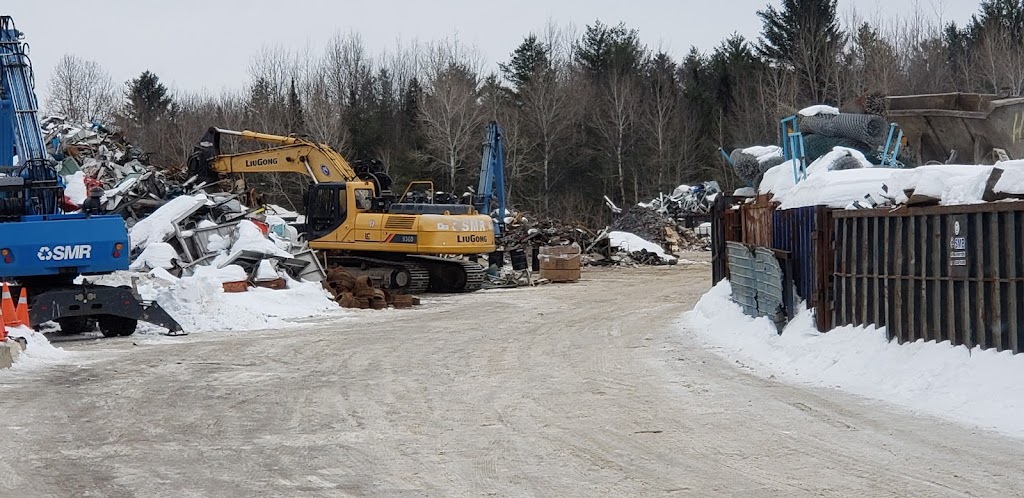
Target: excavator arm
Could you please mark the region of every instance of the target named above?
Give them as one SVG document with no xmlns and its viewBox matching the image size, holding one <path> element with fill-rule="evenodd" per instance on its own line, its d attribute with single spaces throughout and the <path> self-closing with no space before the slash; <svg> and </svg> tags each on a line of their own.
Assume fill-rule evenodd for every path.
<svg viewBox="0 0 1024 498">
<path fill-rule="evenodd" d="M 211 128 L 195 148 L 189 160 L 189 175 L 198 175 L 203 181 L 212 181 L 221 175 L 236 173 L 296 173 L 306 175 L 316 183 L 333 182 L 342 182 L 377 179 L 380 174 L 369 170 L 358 172 L 338 153 L 328 146 L 301 137 L 272 135 L 249 131 L 235 131 Z M 266 149 L 230 154 L 221 154 L 220 139 L 225 135 L 272 145 Z M 389 182 L 379 188 L 386 189 L 390 187 Z"/>
</svg>

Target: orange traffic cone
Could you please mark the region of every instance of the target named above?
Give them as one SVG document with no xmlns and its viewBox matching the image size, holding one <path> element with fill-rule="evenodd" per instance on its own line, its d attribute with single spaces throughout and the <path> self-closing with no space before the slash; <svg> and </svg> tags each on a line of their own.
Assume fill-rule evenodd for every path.
<svg viewBox="0 0 1024 498">
<path fill-rule="evenodd" d="M 7 338 L 6 327 L 4 323 L 3 316 L 4 315 L 0 314 L 0 342 L 4 342 Z"/>
<path fill-rule="evenodd" d="M 2 286 L 2 301 L 0 301 L 0 312 L 3 316 L 6 324 L 10 326 L 17 326 L 22 325 L 18 319 L 15 304 L 11 296 L 9 285 L 5 281 Z"/>
<path fill-rule="evenodd" d="M 30 323 L 27 292 L 23 286 L 20 291 L 19 299 L 16 310 L 16 317 L 24 326 L 29 327 L 33 326 Z"/>
</svg>

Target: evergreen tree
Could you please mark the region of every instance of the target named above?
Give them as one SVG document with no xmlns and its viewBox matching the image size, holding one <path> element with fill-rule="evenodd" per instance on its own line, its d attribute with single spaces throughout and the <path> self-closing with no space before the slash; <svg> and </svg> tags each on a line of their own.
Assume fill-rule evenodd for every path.
<svg viewBox="0 0 1024 498">
<path fill-rule="evenodd" d="M 967 32 L 971 42 L 979 42 L 986 32 L 993 32 L 1020 43 L 1024 34 L 1024 0 L 983 0 L 980 4 L 978 13 L 972 16 L 971 20 L 968 24 Z"/>
<path fill-rule="evenodd" d="M 144 126 L 151 124 L 163 117 L 168 111 L 172 102 L 167 89 L 159 80 L 157 75 L 147 70 L 138 77 L 128 82 L 125 94 L 127 100 L 126 107 L 126 116 L 136 124 Z"/>
<path fill-rule="evenodd" d="M 296 89 L 294 77 L 290 82 L 287 104 L 288 128 L 290 133 L 300 134 L 305 133 L 305 124 L 301 100 Z"/>
<path fill-rule="evenodd" d="M 583 69 L 592 77 L 600 78 L 614 71 L 620 74 L 627 74 L 637 71 L 641 66 L 646 56 L 646 50 L 640 43 L 637 29 L 629 29 L 622 23 L 611 28 L 597 20 L 593 25 L 587 26 L 582 39 L 575 47 L 574 56 Z"/>
<path fill-rule="evenodd" d="M 762 11 L 757 12 L 763 24 L 761 41 L 757 51 L 769 61 L 795 71 L 802 81 L 804 98 L 823 103 L 830 91 L 830 73 L 837 61 L 845 40 L 837 15 L 837 0 L 782 0 L 782 6 L 778 10 L 770 4 Z"/>
<path fill-rule="evenodd" d="M 536 35 L 530 33 L 511 55 L 511 59 L 508 64 L 501 63 L 499 66 L 504 77 L 511 82 L 517 91 L 522 90 L 539 72 L 549 70 L 551 66 L 548 47 L 537 39 Z"/>
</svg>

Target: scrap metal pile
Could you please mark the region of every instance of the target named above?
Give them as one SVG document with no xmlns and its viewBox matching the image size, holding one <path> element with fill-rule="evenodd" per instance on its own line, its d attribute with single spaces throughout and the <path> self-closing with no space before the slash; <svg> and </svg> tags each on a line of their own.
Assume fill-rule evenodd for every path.
<svg viewBox="0 0 1024 498">
<path fill-rule="evenodd" d="M 274 212 L 274 208 L 250 209 L 241 203 L 237 195 L 200 193 L 180 196 L 166 203 L 147 217 L 134 224 L 129 230 L 133 258 L 132 269 L 137 271 L 164 270 L 177 277 L 193 275 L 199 266 L 211 266 L 222 269 L 231 265 L 241 267 L 248 276 L 247 281 L 255 287 L 284 288 L 288 279 L 312 281 L 320 281 L 325 273 L 315 253 L 294 227 L 290 226 L 285 217 L 294 217 L 296 213 Z"/>
<path fill-rule="evenodd" d="M 286 289 L 289 280 L 321 281 L 326 273 L 315 253 L 291 224 L 299 219 L 298 214 L 276 206 L 252 206 L 249 194 L 206 192 L 207 185 L 183 182 L 179 171 L 151 164 L 149 155 L 99 123 L 85 124 L 70 123 L 64 117 L 52 116 L 43 119 L 42 126 L 49 152 L 59 163 L 59 172 L 65 183 L 65 210 L 76 211 L 90 200 L 98 202 L 99 211 L 123 216 L 129 228 L 133 271 L 165 271 L 176 277 L 190 277 L 201 267 L 220 269 L 239 267 L 245 272 L 246 279 L 223 284 L 227 292 L 240 292 L 252 287 Z"/>
<path fill-rule="evenodd" d="M 159 207 L 167 200 L 186 193 L 186 189 L 174 182 L 173 173 L 166 168 L 160 168 L 150 163 L 150 155 L 128 143 L 120 133 L 112 132 L 98 122 L 88 125 L 69 123 L 64 117 L 50 116 L 43 119 L 41 124 L 49 152 L 59 163 L 59 173 L 66 181 L 66 209 L 77 210 L 91 194 L 99 198 L 104 211 L 113 214 L 120 214 L 130 221 L 142 218 Z"/>
<path fill-rule="evenodd" d="M 840 109 L 825 105 L 815 105 L 799 111 L 792 122 L 783 125 L 788 133 L 799 132 L 803 141 L 797 150 L 801 150 L 808 165 L 823 158 L 828 162 L 823 167 L 828 170 L 860 169 L 883 165 L 887 167 L 902 168 L 909 159 L 908 150 L 897 145 L 897 139 L 902 135 L 890 136 L 891 130 L 886 118 L 885 98 L 877 95 L 867 95 L 859 98 Z M 734 171 L 747 185 L 756 189 L 767 171 L 785 162 L 782 148 L 776 145 L 769 145 L 734 149 L 728 157 Z M 788 140 L 784 135 L 780 140 Z"/>
<path fill-rule="evenodd" d="M 576 244 L 583 249 L 582 262 L 591 265 L 620 265 L 625 266 L 674 264 L 674 255 L 686 251 L 710 251 L 709 217 L 717 195 L 722 194 L 717 182 L 705 182 L 697 185 L 680 185 L 670 194 L 662 194 L 648 202 L 644 202 L 624 211 L 613 206 L 616 217 L 612 224 L 604 229 L 596 232 L 581 225 L 560 222 L 552 219 L 536 220 L 519 212 L 506 219 L 506 234 L 504 248 L 510 250 L 532 247 L 556 247 Z M 640 240 L 647 242 L 650 246 L 635 243 Z"/>
</svg>

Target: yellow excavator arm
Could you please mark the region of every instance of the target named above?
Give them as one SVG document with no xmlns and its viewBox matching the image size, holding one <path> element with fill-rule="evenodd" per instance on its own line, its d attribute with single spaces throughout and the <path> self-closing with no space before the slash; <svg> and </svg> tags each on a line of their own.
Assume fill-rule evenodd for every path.
<svg viewBox="0 0 1024 498">
<path fill-rule="evenodd" d="M 357 181 L 358 177 L 355 171 L 343 157 L 328 146 L 295 136 L 281 136 L 248 131 L 236 131 L 211 128 L 207 135 L 212 138 L 212 143 L 215 153 L 208 163 L 209 170 L 218 174 L 241 173 L 277 173 L 288 172 L 306 175 L 316 183 Z M 266 149 L 232 154 L 219 154 L 219 139 L 221 135 L 236 136 L 240 138 L 275 145 Z"/>
</svg>

